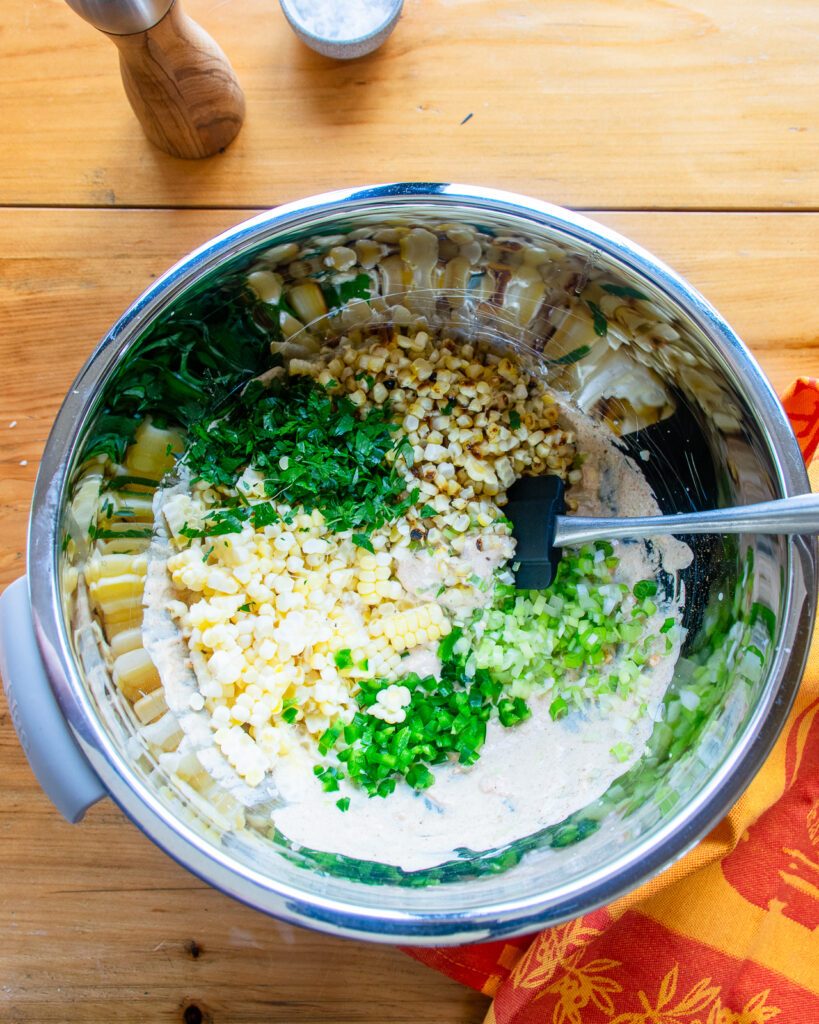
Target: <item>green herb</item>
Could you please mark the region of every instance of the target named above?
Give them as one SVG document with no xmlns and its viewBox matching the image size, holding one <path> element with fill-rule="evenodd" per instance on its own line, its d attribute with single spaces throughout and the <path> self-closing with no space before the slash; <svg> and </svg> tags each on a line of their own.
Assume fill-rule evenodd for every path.
<svg viewBox="0 0 819 1024">
<path fill-rule="evenodd" d="M 593 325 L 595 333 L 599 336 L 605 336 L 608 331 L 608 322 L 605 315 L 598 305 L 591 301 L 587 300 L 587 304 L 593 316 Z"/>
<path fill-rule="evenodd" d="M 354 534 L 352 536 L 352 541 L 355 546 L 374 554 L 375 550 L 371 541 L 370 538 L 363 534 Z"/>
<path fill-rule="evenodd" d="M 340 282 L 335 286 L 326 282 L 321 284 L 322 291 L 328 306 L 333 308 L 343 306 L 355 297 L 366 300 L 370 298 L 372 286 L 371 277 L 365 273 L 360 273 L 355 278 Z"/>
<path fill-rule="evenodd" d="M 521 418 L 518 412 L 514 410 L 511 410 L 509 416 L 510 427 L 514 430 L 518 430 L 521 425 Z"/>
<path fill-rule="evenodd" d="M 675 624 L 675 621 L 673 617 L 667 617 L 660 628 L 660 633 L 668 633 L 672 629 Z"/>
<path fill-rule="evenodd" d="M 630 286 L 620 285 L 606 283 L 601 285 L 601 288 L 608 293 L 619 297 L 646 300 L 650 299 L 647 295 L 637 289 Z"/>
<path fill-rule="evenodd" d="M 546 360 L 551 365 L 571 365 L 583 358 L 592 350 L 589 345 L 581 345 L 563 356 L 553 359 Z"/>
<path fill-rule="evenodd" d="M 252 607 L 252 602 L 247 602 L 239 607 L 238 611 L 246 612 L 250 612 Z"/>
<path fill-rule="evenodd" d="M 425 519 L 434 517 L 438 514 L 436 510 L 430 506 L 423 506 L 420 511 L 420 518 Z"/>
<path fill-rule="evenodd" d="M 107 478 L 101 485 L 101 493 L 108 491 L 120 491 L 131 485 L 138 485 L 156 489 L 159 483 L 156 479 L 138 476 L 124 475 Z"/>
<path fill-rule="evenodd" d="M 359 373 L 355 375 L 355 381 L 364 381 L 368 389 L 372 389 L 375 383 L 375 378 L 371 375 L 367 374 L 363 372 L 359 372 Z"/>
<path fill-rule="evenodd" d="M 251 516 L 252 524 L 256 530 L 280 521 L 281 517 L 276 508 L 271 502 L 266 503 L 258 503 L 251 506 Z"/>
<path fill-rule="evenodd" d="M 241 532 L 244 524 L 251 519 L 253 512 L 253 506 L 234 506 L 214 510 L 208 514 L 202 527 L 200 528 L 191 527 L 186 524 L 180 529 L 180 534 L 190 539 L 228 535 Z"/>
<path fill-rule="evenodd" d="M 245 285 L 245 270 L 222 279 L 218 287 L 209 284 L 152 326 L 123 359 L 106 390 L 107 400 L 82 456 L 86 458 L 101 454 L 120 464 L 139 424 L 149 414 L 156 425 L 180 424 L 183 428 L 194 422 L 209 422 L 210 415 L 225 396 L 271 365 L 270 340 L 280 336 L 277 310 L 264 303 Z"/>
<path fill-rule="evenodd" d="M 149 538 L 153 535 L 150 527 L 140 528 L 131 528 L 124 530 L 118 530 L 99 528 L 93 522 L 89 527 L 89 537 L 93 540 L 113 540 L 123 538 Z"/>
<path fill-rule="evenodd" d="M 454 408 L 454 402 L 450 400 L 442 407 L 441 411 L 443 415 L 448 416 L 451 414 Z"/>
<path fill-rule="evenodd" d="M 195 478 L 219 486 L 233 487 L 248 464 L 263 476 L 266 495 L 282 504 L 307 511 L 320 510 L 331 529 L 340 531 L 362 527 L 373 530 L 405 513 L 413 505 L 415 491 L 408 495 L 400 466 L 411 446 L 392 419 L 387 405 L 360 412 L 346 396 L 333 397 L 307 376 L 277 378 L 267 388 L 254 381 L 233 400 L 227 412 L 214 422 L 191 424 L 185 462 Z M 254 520 L 275 521 L 274 506 L 254 506 Z M 223 517 L 233 525 L 222 532 L 235 532 L 241 525 L 232 509 Z M 210 517 L 208 532 L 213 533 L 214 517 Z"/>
<path fill-rule="evenodd" d="M 349 809 L 350 805 L 350 797 L 343 797 L 336 801 L 336 805 L 340 811 L 345 812 Z"/>
</svg>

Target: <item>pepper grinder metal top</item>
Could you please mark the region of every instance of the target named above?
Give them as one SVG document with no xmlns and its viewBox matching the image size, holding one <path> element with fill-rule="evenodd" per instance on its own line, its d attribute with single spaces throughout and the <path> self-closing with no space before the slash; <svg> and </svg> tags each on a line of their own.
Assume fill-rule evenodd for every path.
<svg viewBox="0 0 819 1024">
<path fill-rule="evenodd" d="M 183 12 L 178 0 L 67 0 L 69 6 L 78 14 L 108 36 L 119 50 L 121 72 L 127 96 L 147 137 L 159 148 L 177 157 L 192 159 L 209 156 L 224 149 L 235 137 L 242 125 L 245 111 L 244 96 L 228 59 L 211 37 Z"/>
<path fill-rule="evenodd" d="M 168 12 L 174 0 L 67 0 L 68 5 L 82 18 L 104 33 L 118 35 L 128 35 L 146 31 L 158 23 Z"/>
</svg>

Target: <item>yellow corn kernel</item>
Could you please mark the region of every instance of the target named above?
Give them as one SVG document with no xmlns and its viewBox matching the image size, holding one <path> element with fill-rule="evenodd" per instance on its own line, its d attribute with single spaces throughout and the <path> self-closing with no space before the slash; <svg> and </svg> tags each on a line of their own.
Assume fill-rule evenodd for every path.
<svg viewBox="0 0 819 1024">
<path fill-rule="evenodd" d="M 123 612 L 114 615 L 107 613 L 103 616 L 104 632 L 109 643 L 124 632 L 128 632 L 135 628 L 141 628 L 143 614 L 142 605 L 137 606 L 129 604 Z"/>
<path fill-rule="evenodd" d="M 128 574 L 107 578 L 103 578 L 93 582 L 89 581 L 89 591 L 93 599 L 105 612 L 110 605 L 122 600 L 130 600 L 135 603 L 141 602 L 145 582 L 144 577 L 134 574 Z"/>
<path fill-rule="evenodd" d="M 440 635 L 445 635 L 450 632 L 451 627 L 441 607 L 435 602 L 430 602 L 419 607 L 413 608 L 390 617 L 384 624 L 384 632 L 395 651 L 408 650 L 428 641 L 432 627 L 436 628 Z"/>
<path fill-rule="evenodd" d="M 110 644 L 111 654 L 114 659 L 127 652 L 142 647 L 142 632 L 141 628 L 134 628 L 123 630 L 111 639 Z"/>
<path fill-rule="evenodd" d="M 127 699 L 133 702 L 143 695 L 151 692 L 161 686 L 161 679 L 147 651 L 142 648 L 138 648 L 124 653 L 115 660 L 113 667 L 113 677 L 115 682 Z"/>
<path fill-rule="evenodd" d="M 164 688 L 160 687 L 135 701 L 133 708 L 136 715 L 143 724 L 147 724 L 154 721 L 167 711 L 167 705 L 164 693 Z"/>
<path fill-rule="evenodd" d="M 86 581 L 90 584 L 104 578 L 114 577 L 128 574 L 140 576 L 145 576 L 147 569 L 147 559 L 145 555 L 115 554 L 102 555 L 95 553 L 88 561 L 84 569 Z"/>
<path fill-rule="evenodd" d="M 142 736 L 151 744 L 167 752 L 176 749 L 184 736 L 176 718 L 171 711 L 167 711 L 161 718 L 141 729 Z"/>
<path fill-rule="evenodd" d="M 312 281 L 306 281 L 291 288 L 287 296 L 289 302 L 301 320 L 306 324 L 326 314 L 327 308 L 322 292 L 318 285 Z"/>
<path fill-rule="evenodd" d="M 124 464 L 132 474 L 159 479 L 171 470 L 174 464 L 173 454 L 181 452 L 183 445 L 181 438 L 178 433 L 153 427 L 150 418 L 146 418 L 137 429 L 134 442 L 127 450 Z"/>
<path fill-rule="evenodd" d="M 146 551 L 150 545 L 150 538 L 136 538 L 122 537 L 124 538 L 111 539 L 97 542 L 97 550 L 104 555 L 124 553 L 141 553 Z M 109 527 L 117 525 L 123 526 L 127 524 L 109 524 Z"/>
</svg>

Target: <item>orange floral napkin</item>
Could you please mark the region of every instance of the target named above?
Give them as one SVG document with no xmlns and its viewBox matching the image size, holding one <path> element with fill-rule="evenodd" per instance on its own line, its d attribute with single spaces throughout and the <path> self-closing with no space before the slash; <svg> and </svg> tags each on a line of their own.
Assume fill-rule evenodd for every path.
<svg viewBox="0 0 819 1024">
<path fill-rule="evenodd" d="M 726 818 L 690 853 L 659 876 L 611 905 L 534 936 L 454 949 L 407 950 L 413 957 L 494 998 L 484 1024 L 764 1024 L 775 1019 L 782 1024 L 819 1024 L 819 636 L 817 632 L 800 692 L 784 729 L 767 762 Z M 794 383 L 783 400 L 807 463 L 819 446 L 819 381 L 804 378 Z M 819 468 L 811 474 L 813 489 L 819 491 Z"/>
</svg>

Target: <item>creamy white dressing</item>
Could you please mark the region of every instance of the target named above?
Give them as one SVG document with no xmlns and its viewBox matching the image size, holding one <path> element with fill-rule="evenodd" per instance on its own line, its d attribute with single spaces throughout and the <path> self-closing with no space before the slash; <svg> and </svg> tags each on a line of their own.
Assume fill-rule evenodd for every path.
<svg viewBox="0 0 819 1024">
<path fill-rule="evenodd" d="M 402 551 L 396 558 L 397 576 L 402 585 L 411 596 L 421 601 L 435 600 L 458 621 L 465 621 L 476 608 L 487 606 L 492 596 L 492 577 L 500 567 L 511 559 L 514 553 L 514 540 L 507 535 L 485 534 L 479 537 L 472 536 L 459 538 L 458 543 L 461 550 L 445 557 L 432 559 L 430 550 Z"/>
<path fill-rule="evenodd" d="M 486 743 L 476 764 L 468 768 L 452 762 L 435 768 L 435 785 L 421 794 L 400 783 L 389 798 L 370 798 L 344 780 L 339 792 L 325 793 L 312 773 L 319 755 L 306 745 L 296 745 L 256 790 L 243 783 L 213 742 L 207 711 L 191 712 L 189 701 L 198 686 L 187 648 L 166 608 L 176 597 L 165 566 L 171 547 L 164 531 L 150 548 L 144 625 L 145 643 L 163 680 L 169 705 L 178 716 L 187 747 L 214 776 L 246 805 L 275 800 L 272 815 L 277 828 L 295 844 L 418 870 L 452 860 L 460 848 L 481 851 L 500 846 L 562 820 L 598 797 L 642 755 L 678 658 L 682 631 L 677 629 L 672 651 L 644 669 L 640 684 L 626 699 L 613 695 L 602 705 L 553 721 L 549 715 L 550 691 L 528 698 L 533 717 L 509 730 L 495 720 L 488 724 Z M 458 619 L 490 599 L 493 572 L 513 556 L 513 541 L 498 535 L 466 540 L 443 574 L 423 551 L 402 553 L 397 562 L 400 582 L 420 603 L 436 600 Z M 581 514 L 645 515 L 660 512 L 649 486 L 636 465 L 616 447 L 607 431 L 567 407 L 564 420 L 578 435 L 578 449 L 586 455 L 582 481 L 571 492 Z M 630 587 L 639 580 L 654 576 L 661 567 L 673 574 L 690 562 L 691 550 L 674 538 L 659 538 L 654 542 L 616 542 L 617 579 Z M 438 675 L 441 667 L 433 645 L 424 645 L 402 660 L 401 674 Z M 656 634 L 667 615 L 679 621 L 684 596 L 680 592 L 646 623 L 646 632 Z M 622 761 L 613 756 L 610 749 L 620 742 L 632 751 Z M 166 489 L 157 495 L 157 521 L 161 521 L 162 502 L 174 492 Z M 351 798 L 348 812 L 341 813 L 335 803 L 342 795 Z M 440 591 L 447 578 L 461 579 L 460 585 Z"/>
<path fill-rule="evenodd" d="M 333 800 L 316 787 L 305 789 L 305 777 L 312 765 L 288 763 L 276 769 L 275 776 L 286 805 L 275 812 L 276 823 L 285 835 L 301 844 L 364 859 L 375 859 L 413 871 L 452 860 L 458 847 L 481 851 L 500 846 L 554 823 L 598 797 L 641 755 L 651 731 L 662 697 L 670 681 L 674 661 L 672 657 L 648 674 L 649 685 L 622 706 L 623 721 L 594 712 L 553 721 L 548 713 L 550 698 L 545 694 L 529 699 L 533 717 L 509 730 L 495 720 L 490 723 L 479 761 L 468 769 L 454 763 L 435 768 L 436 783 L 422 794 L 400 785 L 389 798 L 368 798 L 364 793 L 342 783 L 342 791 L 351 798 L 348 812 L 340 816 Z M 621 764 L 610 753 L 613 744 L 622 741 L 631 744 L 635 753 Z M 636 712 L 641 698 L 648 704 L 643 716 Z"/>
<path fill-rule="evenodd" d="M 414 673 L 423 678 L 430 676 L 439 677 L 441 670 L 441 661 L 437 654 L 437 645 L 428 644 L 415 647 L 401 662 L 401 671 L 402 675 Z"/>
</svg>

